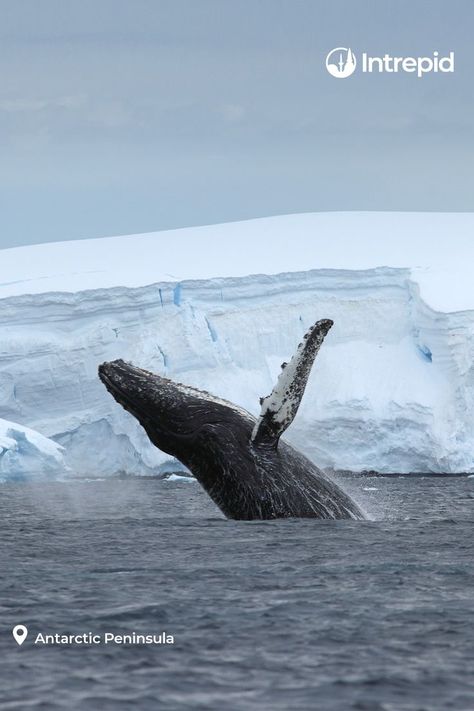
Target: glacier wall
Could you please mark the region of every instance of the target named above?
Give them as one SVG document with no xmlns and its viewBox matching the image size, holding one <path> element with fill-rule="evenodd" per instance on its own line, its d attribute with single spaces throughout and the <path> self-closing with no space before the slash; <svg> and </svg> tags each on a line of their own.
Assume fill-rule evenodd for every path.
<svg viewBox="0 0 474 711">
<path fill-rule="evenodd" d="M 367 270 L 318 269 L 305 272 L 158 283 L 138 288 L 123 287 L 14 296 L 0 299 L 0 416 L 38 430 L 64 447 L 66 463 L 78 475 L 155 474 L 172 468 L 169 458 L 152 446 L 136 421 L 116 404 L 97 378 L 98 363 L 120 357 L 177 380 L 203 388 L 258 413 L 260 396 L 269 394 L 283 361 L 291 356 L 309 325 L 321 317 L 332 318 L 335 323 L 318 355 L 300 411 L 285 437 L 321 466 L 358 471 L 371 469 L 383 472 L 474 472 L 474 311 L 439 313 L 425 304 L 409 269 L 381 267 Z"/>
</svg>

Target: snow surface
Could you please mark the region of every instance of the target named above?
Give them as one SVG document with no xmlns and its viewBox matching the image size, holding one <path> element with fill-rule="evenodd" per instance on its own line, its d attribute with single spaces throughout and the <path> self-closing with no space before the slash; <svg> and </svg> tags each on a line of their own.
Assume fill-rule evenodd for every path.
<svg viewBox="0 0 474 711">
<path fill-rule="evenodd" d="M 54 478 L 65 473 L 67 469 L 63 455 L 63 448 L 53 441 L 33 430 L 15 423 L 0 419 L 0 482 L 15 479 L 45 477 Z"/>
<path fill-rule="evenodd" d="M 471 274 L 474 257 L 474 213 L 384 213 L 368 212 L 340 213 L 334 212 L 290 215 L 136 235 L 28 246 L 1 251 L 0 297 L 56 291 L 73 292 L 122 286 L 134 288 L 154 283 L 280 273 L 330 268 L 363 270 L 383 266 L 410 268 L 414 279 L 420 286 L 423 299 L 436 310 L 451 311 L 474 308 L 474 291 L 471 287 Z"/>
<path fill-rule="evenodd" d="M 138 423 L 115 402 L 97 378 L 97 364 L 118 357 L 228 399 L 258 416 L 260 398 L 272 390 L 282 363 L 291 357 L 307 329 L 318 319 L 331 318 L 335 322 L 318 355 L 298 414 L 284 436 L 321 466 L 355 470 L 450 472 L 474 472 L 474 292 L 471 275 L 474 253 L 474 214 L 372 213 L 334 213 L 294 215 L 136 236 L 48 244 L 0 251 L 0 416 L 35 429 L 64 446 L 66 465 L 80 475 L 147 474 L 180 469 L 150 443 Z"/>
</svg>

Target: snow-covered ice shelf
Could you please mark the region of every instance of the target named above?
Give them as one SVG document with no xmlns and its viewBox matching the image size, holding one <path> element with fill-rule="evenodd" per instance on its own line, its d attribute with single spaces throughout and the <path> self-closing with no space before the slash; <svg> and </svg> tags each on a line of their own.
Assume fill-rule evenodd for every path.
<svg viewBox="0 0 474 711">
<path fill-rule="evenodd" d="M 318 355 L 300 411 L 286 437 L 321 465 L 354 470 L 474 472 L 474 293 L 470 274 L 474 260 L 474 214 L 372 213 L 328 213 L 295 215 L 143 235 L 41 245 L 0 251 L 0 416 L 35 429 L 64 446 L 66 462 L 75 474 L 157 473 L 169 468 L 168 458 L 151 445 L 135 420 L 121 409 L 103 388 L 96 375 L 99 362 L 119 357 L 229 399 L 257 414 L 260 396 L 270 393 L 282 362 L 289 359 L 308 326 L 320 318 L 332 318 L 335 323 Z"/>
</svg>

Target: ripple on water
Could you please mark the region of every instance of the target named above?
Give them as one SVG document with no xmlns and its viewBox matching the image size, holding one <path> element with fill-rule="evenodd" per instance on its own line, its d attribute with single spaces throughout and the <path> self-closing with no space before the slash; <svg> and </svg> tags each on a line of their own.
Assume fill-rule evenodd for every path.
<svg viewBox="0 0 474 711">
<path fill-rule="evenodd" d="M 349 481 L 350 489 L 365 508 L 376 513 L 370 521 L 291 520 L 266 522 L 226 522 L 200 487 L 177 481 L 128 480 L 58 483 L 36 486 L 9 485 L 1 488 L 0 608 L 6 629 L 20 622 L 28 625 L 31 634 L 20 650 L 8 634 L 0 636 L 3 681 L 0 692 L 2 708 L 87 709 L 192 709 L 248 711 L 258 709 L 393 709 L 405 711 L 471 709 L 474 692 L 471 670 L 474 646 L 470 622 L 474 613 L 473 487 L 469 478 L 378 478 L 376 488 L 362 478 Z M 78 633 L 89 631 L 124 633 L 172 633 L 177 641 L 173 646 L 153 647 L 141 646 L 39 647 L 31 644 L 37 631 Z"/>
</svg>

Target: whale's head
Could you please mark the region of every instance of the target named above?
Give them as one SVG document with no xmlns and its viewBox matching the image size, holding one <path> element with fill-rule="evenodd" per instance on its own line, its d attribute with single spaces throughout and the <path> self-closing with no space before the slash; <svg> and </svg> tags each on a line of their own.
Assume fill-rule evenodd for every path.
<svg viewBox="0 0 474 711">
<path fill-rule="evenodd" d="M 99 378 L 118 403 L 138 420 L 155 446 L 178 459 L 186 466 L 193 469 L 193 460 L 203 450 L 221 452 L 223 442 L 228 440 L 232 432 L 238 432 L 238 436 L 250 443 L 251 434 L 255 421 L 246 411 L 208 393 L 182 384 L 135 366 L 122 360 L 116 360 L 99 365 Z"/>
</svg>

